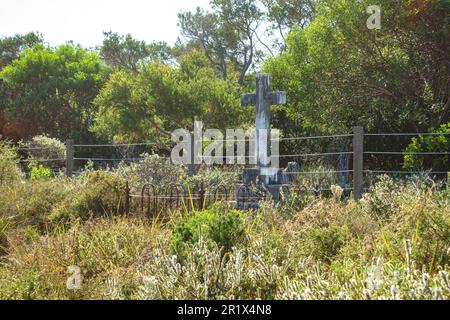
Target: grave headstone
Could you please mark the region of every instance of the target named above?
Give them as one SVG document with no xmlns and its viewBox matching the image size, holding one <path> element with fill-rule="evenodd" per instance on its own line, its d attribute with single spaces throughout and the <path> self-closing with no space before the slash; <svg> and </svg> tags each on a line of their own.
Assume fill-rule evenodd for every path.
<svg viewBox="0 0 450 320">
<path fill-rule="evenodd" d="M 272 197 L 277 203 L 280 199 L 280 190 L 288 184 L 295 180 L 295 173 L 298 172 L 298 164 L 294 163 L 290 163 L 289 167 L 284 171 L 272 166 L 271 160 L 272 156 L 279 157 L 279 155 L 271 155 L 271 138 L 270 109 L 271 105 L 286 105 L 286 92 L 270 92 L 270 74 L 257 74 L 256 79 L 256 94 L 244 94 L 241 98 L 241 102 L 242 106 L 256 106 L 256 129 L 255 144 L 256 168 L 244 169 L 243 176 L 243 185 L 238 186 L 238 190 L 246 189 L 247 194 L 249 192 L 244 186 L 252 185 L 260 187 L 271 194 Z M 238 206 L 243 202 L 238 200 Z M 242 207 L 247 207 L 244 202 Z M 239 197 L 239 190 L 236 195 Z"/>
</svg>

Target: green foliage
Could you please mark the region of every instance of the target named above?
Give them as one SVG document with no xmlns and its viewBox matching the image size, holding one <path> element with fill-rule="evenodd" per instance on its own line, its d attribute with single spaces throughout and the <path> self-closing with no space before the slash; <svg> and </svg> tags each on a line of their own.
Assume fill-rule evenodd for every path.
<svg viewBox="0 0 450 320">
<path fill-rule="evenodd" d="M 364 195 L 362 202 L 369 212 L 379 218 L 384 218 L 392 216 L 399 208 L 396 202 L 397 196 L 399 192 L 398 185 L 388 176 L 380 176 L 378 182 L 371 186 L 370 192 Z"/>
<path fill-rule="evenodd" d="M 218 206 L 213 208 L 192 214 L 178 222 L 174 228 L 174 232 L 171 243 L 171 251 L 180 259 L 184 259 L 189 255 L 190 245 L 194 245 L 200 241 L 205 242 L 207 246 L 211 248 L 215 245 L 227 252 L 231 251 L 232 248 L 241 244 L 245 237 L 245 222 L 243 213 L 238 211 L 228 209 Z"/>
<path fill-rule="evenodd" d="M 13 36 L 9 37 L 4 37 L 0 38 L 0 71 L 6 66 L 10 64 L 14 60 L 18 59 L 21 52 L 28 48 L 31 48 L 43 42 L 42 35 L 34 33 L 30 33 L 22 35 L 17 34 Z"/>
<path fill-rule="evenodd" d="M 61 141 L 57 139 L 44 135 L 39 135 L 34 137 L 28 141 L 22 144 L 22 148 L 26 149 L 26 151 L 31 160 L 41 161 L 50 160 L 54 160 L 61 159 L 62 162 L 66 157 L 66 148 L 65 144 Z"/>
<path fill-rule="evenodd" d="M 22 53 L 20 59 L 16 60 L 10 65 L 4 68 L 0 75 L 5 87 L 5 107 L 9 114 L 14 118 L 16 135 L 20 138 L 25 138 L 45 133 L 63 140 L 68 137 L 81 138 L 83 133 L 87 133 L 96 109 L 92 101 L 97 94 L 105 79 L 106 71 L 104 64 L 96 53 L 87 51 L 81 48 L 66 44 L 53 49 L 39 45 Z"/>
<path fill-rule="evenodd" d="M 0 140 L 0 186 L 8 183 L 12 183 L 21 179 L 22 173 L 18 165 L 18 158 L 15 147 L 11 144 L 7 142 Z"/>
<path fill-rule="evenodd" d="M 378 242 L 378 250 L 392 261 L 405 262 L 410 268 L 413 264 L 425 269 L 430 273 L 434 273 L 441 268 L 448 266 L 450 262 L 450 219 L 448 207 L 448 193 L 436 194 L 432 194 L 428 192 L 417 192 L 417 190 L 412 190 L 406 191 L 408 188 L 403 188 L 394 201 L 399 205 L 398 213 L 385 223 L 383 228 L 379 236 L 382 240 Z M 441 195 L 443 200 L 440 200 Z"/>
<path fill-rule="evenodd" d="M 164 189 L 172 185 L 177 185 L 187 177 L 187 170 L 179 166 L 173 165 L 170 159 L 162 158 L 157 155 L 149 155 L 145 154 L 143 156 L 144 160 L 130 165 L 121 164 L 114 172 L 129 182 L 130 187 L 134 190 L 139 190 L 146 184 L 151 184 L 156 187 L 160 187 Z"/>
<path fill-rule="evenodd" d="M 51 229 L 60 222 L 72 222 L 78 219 L 84 219 L 91 217 L 109 216 L 123 212 L 124 206 L 124 194 L 125 180 L 117 175 L 109 172 L 101 171 L 90 172 L 76 180 L 71 181 L 64 178 L 49 178 L 49 169 L 37 167 L 32 174 L 32 179 L 27 180 L 23 183 L 9 183 L 0 190 L 0 216 L 14 217 L 14 221 L 20 225 L 30 225 L 37 226 L 43 231 L 47 228 Z"/>
<path fill-rule="evenodd" d="M 179 51 L 184 51 L 194 48 L 201 49 L 208 59 L 209 65 L 215 69 L 224 80 L 237 76 L 236 80 L 241 85 L 245 85 L 247 73 L 256 71 L 264 58 L 268 56 L 274 57 L 281 51 L 285 50 L 286 35 L 293 26 L 305 27 L 311 20 L 316 1 L 294 0 L 210 0 L 210 10 L 205 10 L 198 8 L 194 11 L 180 12 L 179 17 L 179 25 L 184 42 L 178 43 L 175 49 Z"/>
<path fill-rule="evenodd" d="M 157 63 L 147 63 L 138 74 L 134 74 L 123 71 L 117 71 L 110 78 L 95 100 L 100 109 L 96 115 L 96 122 L 92 129 L 98 136 L 117 142 L 141 141 L 149 139 L 164 142 L 171 138 L 171 132 L 180 128 L 192 128 L 195 118 L 201 118 L 206 126 L 220 129 L 225 128 L 233 122 L 233 128 L 238 123 L 242 123 L 244 114 L 239 107 L 239 88 L 232 82 L 222 80 L 216 76 L 213 69 L 204 66 L 202 55 L 197 52 L 193 52 L 189 55 L 182 58 L 178 67 Z"/>
<path fill-rule="evenodd" d="M 182 35 L 198 47 L 202 48 L 211 65 L 220 73 L 222 79 L 227 80 L 232 69 L 237 70 L 240 74 L 238 83 L 243 84 L 245 74 L 253 64 L 253 60 L 256 53 L 256 47 L 252 42 L 255 37 L 254 33 L 249 30 L 256 22 L 253 17 L 260 15 L 260 11 L 253 3 L 246 1 L 236 2 L 227 0 L 225 1 L 212 1 L 214 12 L 208 12 L 198 7 L 195 12 L 183 12 L 179 14 L 179 23 Z M 242 23 L 247 23 L 247 32 L 240 32 L 240 28 L 245 28 Z M 247 10 L 238 11 L 238 7 L 249 9 L 252 7 L 253 11 Z"/>
<path fill-rule="evenodd" d="M 43 232 L 49 223 L 48 217 L 54 207 L 70 196 L 76 187 L 69 184 L 61 178 L 50 179 L 27 180 L 22 183 L 12 183 L 0 189 L 0 215 L 6 217 L 13 218 L 14 224 L 22 226 L 26 225 L 36 226 Z"/>
<path fill-rule="evenodd" d="M 435 156 L 427 156 L 410 154 L 404 156 L 404 169 L 411 170 L 428 170 L 444 172 L 449 170 L 450 157 L 445 155 Z M 437 136 L 421 136 L 417 138 L 413 138 L 411 143 L 405 151 L 407 153 L 437 153 L 448 152 L 450 149 L 450 136 L 439 135 Z M 430 130 L 431 133 L 442 134 L 450 134 L 450 123 L 441 126 L 438 130 Z"/>
<path fill-rule="evenodd" d="M 47 168 L 40 164 L 41 165 L 39 165 L 32 167 L 30 175 L 32 181 L 33 180 L 47 179 L 51 177 L 51 170 L 48 168 Z"/>
<path fill-rule="evenodd" d="M 262 0 L 262 2 L 267 9 L 267 19 L 271 26 L 272 32 L 278 33 L 282 41 L 278 45 L 283 52 L 286 48 L 285 45 L 286 38 L 290 30 L 295 27 L 299 27 L 304 28 L 312 21 L 317 1 L 315 0 Z"/>
<path fill-rule="evenodd" d="M 78 219 L 85 219 L 91 217 L 110 216 L 123 212 L 125 180 L 109 172 L 103 171 L 95 171 L 90 173 L 75 192 L 69 197 L 54 207 L 48 219 L 53 223 L 66 222 L 72 222 Z"/>
<path fill-rule="evenodd" d="M 200 168 L 195 176 L 187 176 L 184 180 L 185 184 L 192 188 L 199 188 L 202 182 L 205 188 L 210 188 L 210 190 L 220 190 L 220 187 L 224 187 L 228 189 L 237 183 L 241 177 L 242 172 L 240 166 L 225 168 L 217 168 L 206 166 Z"/>
<path fill-rule="evenodd" d="M 7 228 L 9 227 L 9 223 L 6 218 L 7 217 L 0 216 L 0 257 L 1 257 L 5 254 L 8 244 L 7 238 L 6 235 Z"/>
<path fill-rule="evenodd" d="M 287 108 L 289 124 L 280 123 L 277 128 L 294 127 L 311 132 L 346 132 L 357 124 L 375 132 L 415 132 L 438 126 L 448 120 L 448 96 L 447 92 L 449 68 L 446 57 L 450 55 L 450 43 L 440 41 L 449 37 L 448 10 L 441 5 L 439 0 L 431 0 L 422 6 L 415 0 L 401 1 L 382 0 L 375 3 L 382 8 L 381 30 L 369 30 L 365 24 L 369 16 L 366 12 L 367 6 L 374 4 L 369 1 L 336 0 L 323 0 L 318 6 L 312 22 L 303 30 L 294 27 L 287 40 L 287 51 L 280 56 L 265 62 L 264 70 L 273 74 L 275 87 L 288 91 Z"/>
<path fill-rule="evenodd" d="M 6 266 L 0 263 L 0 299 L 62 299 L 87 299 L 94 296 L 107 298 L 104 288 L 113 285 L 121 285 L 121 289 L 114 292 L 126 299 L 130 299 L 130 292 L 137 292 L 139 285 L 139 278 L 136 271 L 140 265 L 139 260 L 145 255 L 146 249 L 155 243 L 154 232 L 145 222 L 121 218 L 76 224 L 69 230 L 59 228 L 47 235 L 24 241 L 24 235 L 21 230 L 17 230 L 15 234 L 9 233 L 11 244 L 9 248 L 9 256 L 18 258 Z M 67 273 L 68 267 L 73 265 L 79 266 L 82 272 L 82 290 L 67 291 Z"/>
<path fill-rule="evenodd" d="M 338 196 L 333 199 L 319 199 L 304 206 L 289 216 L 281 216 L 277 208 L 267 205 L 249 215 L 220 206 L 180 218 L 168 216 L 175 224 L 138 218 L 118 217 L 95 219 L 74 219 L 70 225 L 48 225 L 48 213 L 71 199 L 76 203 L 84 192 L 102 189 L 105 201 L 109 198 L 106 186 L 98 189 L 93 186 L 111 184 L 115 179 L 111 173 L 90 173 L 72 181 L 60 178 L 43 181 L 28 181 L 3 188 L 0 193 L 0 248 L 3 262 L 0 266 L 0 299 L 274 299 L 448 299 L 450 292 L 449 263 L 450 231 L 448 192 L 440 191 L 384 182 L 375 191 L 379 198 L 383 194 L 397 207 L 387 215 L 379 216 L 384 204 L 350 201 L 341 203 Z M 71 291 L 66 290 L 67 266 L 80 266 L 83 281 L 81 290 Z M 87 207 L 71 207 L 79 218 Z"/>
<path fill-rule="evenodd" d="M 331 263 L 340 250 L 348 239 L 349 236 L 347 228 L 345 227 L 335 225 L 331 225 L 331 226 L 314 229 L 308 232 L 303 243 L 304 247 L 304 253 L 314 258 L 327 263 Z"/>
<path fill-rule="evenodd" d="M 125 36 L 120 36 L 119 34 L 111 32 L 105 32 L 103 44 L 100 49 L 100 53 L 102 57 L 108 65 L 114 68 L 135 72 L 138 72 L 140 66 L 146 61 L 153 61 L 168 62 L 172 58 L 171 49 L 166 42 L 153 42 L 152 44 L 148 44 L 143 41 L 135 40 L 129 33 Z"/>
</svg>

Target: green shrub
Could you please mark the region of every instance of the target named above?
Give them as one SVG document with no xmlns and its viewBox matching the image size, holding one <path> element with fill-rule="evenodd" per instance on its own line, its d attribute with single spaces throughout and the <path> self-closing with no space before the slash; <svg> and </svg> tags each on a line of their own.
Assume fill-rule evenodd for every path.
<svg viewBox="0 0 450 320">
<path fill-rule="evenodd" d="M 133 290 L 133 279 L 138 278 L 136 269 L 140 266 L 145 259 L 146 250 L 154 245 L 156 238 L 155 234 L 158 230 L 150 228 L 147 221 L 131 219 L 123 216 L 112 219 L 97 220 L 73 224 L 70 229 L 60 227 L 43 236 L 37 235 L 26 241 L 19 237 L 12 237 L 7 262 L 0 264 L 0 299 L 101 299 L 103 294 L 113 295 L 108 286 L 114 278 L 114 285 L 121 285 L 119 291 L 121 298 L 130 299 L 129 292 Z M 82 273 L 82 289 L 69 292 L 66 287 L 68 266 L 79 266 Z M 134 283 L 138 286 L 138 279 Z"/>
<path fill-rule="evenodd" d="M 15 149 L 12 144 L 8 142 L 0 140 L 0 185 L 12 183 L 21 179 L 22 173 L 18 165 L 18 157 Z"/>
<path fill-rule="evenodd" d="M 66 179 L 59 178 L 44 180 L 26 180 L 21 183 L 13 183 L 0 189 L 0 215 L 12 218 L 15 224 L 24 225 L 29 225 L 38 226 L 41 230 L 45 230 L 48 220 L 49 214 L 52 212 L 53 208 L 66 199 L 69 198 L 76 186 L 69 183 Z"/>
<path fill-rule="evenodd" d="M 242 170 L 238 166 L 234 166 L 222 168 L 216 168 L 208 166 L 202 166 L 198 172 L 195 176 L 189 176 L 185 178 L 185 182 L 189 187 L 198 189 L 203 182 L 205 188 L 215 189 L 215 187 L 224 186 L 227 188 L 238 183 Z"/>
<path fill-rule="evenodd" d="M 186 257 L 189 245 L 194 245 L 201 240 L 210 248 L 215 244 L 222 248 L 227 252 L 244 241 L 245 237 L 245 221 L 243 213 L 239 211 L 226 209 L 216 206 L 208 210 L 206 210 L 192 214 L 178 222 L 175 227 L 171 243 L 171 247 L 172 253 L 182 259 Z"/>
<path fill-rule="evenodd" d="M 27 152 L 31 160 L 42 161 L 53 159 L 66 159 L 66 148 L 64 143 L 56 139 L 44 135 L 40 135 L 34 137 L 29 141 L 22 145 L 24 149 L 28 149 Z"/>
<path fill-rule="evenodd" d="M 413 155 L 409 154 L 404 156 L 404 169 L 409 170 L 426 170 L 441 171 L 445 172 L 449 171 L 449 155 L 435 156 L 429 156 L 425 157 L 421 155 Z M 450 136 L 438 135 L 436 136 L 421 136 L 417 138 L 413 138 L 411 143 L 406 150 L 407 153 L 436 152 L 439 153 L 450 151 Z M 432 133 L 450 133 L 450 123 L 443 125 L 438 130 L 431 130 Z"/>
<path fill-rule="evenodd" d="M 30 175 L 32 181 L 33 180 L 47 179 L 51 177 L 51 171 L 50 169 L 45 167 L 42 165 L 39 165 L 32 167 Z"/>
<path fill-rule="evenodd" d="M 5 217 L 0 216 L 0 257 L 6 252 L 7 244 L 7 242 L 6 231 L 9 225 L 9 223 Z"/>
<path fill-rule="evenodd" d="M 315 190 L 319 185 L 321 189 L 327 189 L 331 188 L 331 186 L 340 184 L 339 177 L 335 172 L 336 169 L 333 166 L 319 162 L 313 163 L 306 163 L 301 166 L 300 172 L 317 172 L 317 174 L 311 175 L 305 174 L 301 174 L 296 177 L 294 184 L 301 188 L 305 188 L 308 190 Z"/>
<path fill-rule="evenodd" d="M 449 201 L 440 201 L 440 193 L 445 194 L 445 191 L 434 193 L 417 190 L 414 191 L 404 188 L 399 196 L 399 206 L 397 215 L 393 217 L 383 227 L 380 233 L 378 242 L 378 254 L 383 255 L 391 260 L 399 262 L 414 263 L 420 268 L 425 267 L 428 273 L 435 273 L 440 267 L 448 266 L 450 262 L 450 218 Z"/>
<path fill-rule="evenodd" d="M 368 213 L 378 218 L 386 218 L 392 216 L 398 210 L 397 197 L 400 191 L 400 185 L 396 184 L 389 176 L 384 175 L 377 178 L 380 180 L 370 187 L 370 192 L 366 193 L 361 201 L 364 209 L 368 211 Z"/>
<path fill-rule="evenodd" d="M 129 181 L 131 188 L 135 190 L 141 189 L 143 185 L 148 183 L 153 184 L 158 187 L 161 186 L 166 187 L 169 185 L 178 184 L 187 175 L 187 171 L 180 166 L 176 166 L 171 163 L 170 159 L 162 158 L 157 155 L 153 155 L 143 154 L 144 160 L 130 165 L 122 164 L 113 172 Z"/>
<path fill-rule="evenodd" d="M 123 211 L 124 200 L 125 196 L 124 191 L 126 181 L 122 178 L 112 173 L 105 171 L 95 171 L 89 173 L 85 180 L 74 194 L 67 198 L 55 208 L 51 214 L 50 219 L 53 222 L 68 222 L 80 218 L 84 219 L 93 216 L 97 217 L 107 215 L 112 215 Z"/>
<path fill-rule="evenodd" d="M 316 259 L 330 264 L 336 256 L 337 256 L 347 240 L 348 240 L 349 236 L 348 228 L 345 226 L 331 225 L 327 227 L 312 229 L 307 232 L 303 245 L 304 245 L 304 253 Z"/>
</svg>

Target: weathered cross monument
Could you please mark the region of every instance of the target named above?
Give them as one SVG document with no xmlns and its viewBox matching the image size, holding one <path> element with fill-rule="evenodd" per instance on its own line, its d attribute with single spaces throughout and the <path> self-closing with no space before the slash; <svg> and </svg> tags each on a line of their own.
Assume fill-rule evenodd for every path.
<svg viewBox="0 0 450 320">
<path fill-rule="evenodd" d="M 292 180 L 289 172 L 283 172 L 279 167 L 279 161 L 280 159 L 278 154 L 273 155 L 271 148 L 271 140 L 270 109 L 271 105 L 286 105 L 286 92 L 270 92 L 270 74 L 257 74 L 256 79 L 256 94 L 244 94 L 241 98 L 241 106 L 256 106 L 256 126 L 255 145 L 256 167 L 252 169 L 244 169 L 243 180 L 243 185 L 261 185 L 269 191 L 274 199 L 279 201 L 280 191 L 284 184 Z M 299 166 L 291 162 L 290 167 L 296 168 Z"/>
<path fill-rule="evenodd" d="M 256 94 L 244 94 L 241 98 L 241 106 L 256 106 L 256 144 L 255 142 L 256 150 L 256 162 L 257 168 L 263 169 L 269 167 L 271 162 L 269 158 L 271 134 L 270 115 L 270 105 L 286 105 L 286 92 L 270 92 L 270 74 L 257 74 L 256 79 Z"/>
</svg>

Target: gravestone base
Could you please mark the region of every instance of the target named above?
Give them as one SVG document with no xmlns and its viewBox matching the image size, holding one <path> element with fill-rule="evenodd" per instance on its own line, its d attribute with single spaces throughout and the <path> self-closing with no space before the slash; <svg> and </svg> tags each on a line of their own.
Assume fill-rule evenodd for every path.
<svg viewBox="0 0 450 320">
<path fill-rule="evenodd" d="M 283 191 L 285 186 L 281 185 L 268 185 L 270 186 L 266 186 L 266 188 L 272 199 L 275 203 L 279 203 L 282 199 L 281 195 L 281 191 L 282 189 Z"/>
<path fill-rule="evenodd" d="M 247 184 L 242 184 L 237 186 L 235 194 L 235 200 L 232 206 L 234 209 L 241 210 L 260 209 L 260 202 L 263 198 L 257 193 L 253 191 L 252 187 Z"/>
<path fill-rule="evenodd" d="M 248 185 L 246 186 L 255 185 L 259 185 L 260 183 L 259 179 L 260 175 L 260 169 L 258 168 L 247 168 L 243 170 L 243 185 Z"/>
<path fill-rule="evenodd" d="M 243 185 L 255 185 L 259 186 L 263 185 L 267 186 L 274 185 L 281 185 L 285 179 L 284 176 L 285 175 L 284 171 L 280 169 L 275 169 L 269 168 L 265 169 L 254 168 L 250 169 L 244 169 L 243 174 Z"/>
<path fill-rule="evenodd" d="M 290 191 L 290 187 L 296 180 L 299 169 L 299 165 L 292 161 L 285 170 L 280 169 L 264 168 L 263 169 L 257 168 L 244 169 L 243 174 L 243 184 L 237 186 L 235 194 L 235 208 L 240 210 L 257 209 L 260 207 L 259 203 L 264 199 L 268 200 L 272 199 L 275 203 L 279 203 L 282 199 L 282 192 L 286 195 L 288 195 Z"/>
</svg>

